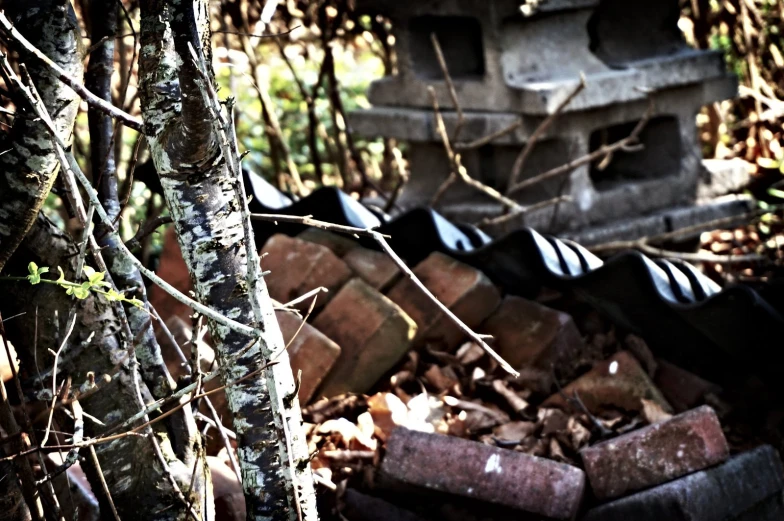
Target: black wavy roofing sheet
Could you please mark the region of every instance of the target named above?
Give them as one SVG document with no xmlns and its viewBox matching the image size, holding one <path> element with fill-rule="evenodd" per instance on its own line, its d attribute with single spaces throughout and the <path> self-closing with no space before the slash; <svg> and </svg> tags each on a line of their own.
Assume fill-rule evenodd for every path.
<svg viewBox="0 0 784 521">
<path fill-rule="evenodd" d="M 784 316 L 754 290 L 744 285 L 732 285 L 722 288 L 686 262 L 651 259 L 635 250 L 621 253 L 604 262 L 576 243 L 542 235 L 531 229 L 520 229 L 495 240 L 471 225 L 455 225 L 431 209 L 414 209 L 392 219 L 378 211 L 372 211 L 337 189 L 323 188 L 298 201 L 291 201 L 266 182 L 259 182 L 256 176 L 247 174 L 246 185 L 252 193 L 252 212 L 308 216 L 332 223 L 363 228 L 375 227 L 381 232 L 391 236 L 390 243 L 394 250 L 411 265 L 415 265 L 433 252 L 438 251 L 480 269 L 509 294 L 534 297 L 543 286 L 572 291 L 619 325 L 643 336 L 655 353 L 719 383 L 731 382 L 740 371 L 755 373 L 769 380 L 780 378 L 779 354 L 784 338 Z M 306 229 L 304 225 L 256 222 L 254 226 L 257 243 L 262 246 L 275 232 L 295 235 Z M 377 245 L 369 239 L 359 239 L 363 246 L 377 249 Z"/>
</svg>

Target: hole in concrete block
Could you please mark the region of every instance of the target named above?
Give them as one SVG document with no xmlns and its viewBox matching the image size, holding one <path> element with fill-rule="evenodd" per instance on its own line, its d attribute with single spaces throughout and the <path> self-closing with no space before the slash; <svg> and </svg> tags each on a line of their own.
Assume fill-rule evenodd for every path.
<svg viewBox="0 0 784 521">
<path fill-rule="evenodd" d="M 650 119 L 640 136 L 640 142 L 643 146 L 642 150 L 631 152 L 616 152 L 609 165 L 603 170 L 599 170 L 600 160 L 591 164 L 590 177 L 595 188 L 599 191 L 609 190 L 627 183 L 678 176 L 681 168 L 682 148 L 679 122 L 675 116 L 662 116 Z M 597 130 L 592 133 L 590 139 L 590 152 L 598 150 L 601 146 L 611 144 L 630 135 L 638 122 L 630 122 Z"/>
<path fill-rule="evenodd" d="M 507 189 L 515 160 L 522 149 L 522 145 L 487 145 L 463 156 L 463 162 L 470 174 L 488 186 L 504 194 Z M 523 168 L 521 180 L 527 179 L 561 165 L 565 162 L 570 155 L 569 144 L 564 140 L 548 139 L 537 143 Z M 562 188 L 565 195 L 569 192 L 568 174 L 533 185 L 514 195 L 514 199 L 522 204 L 531 204 L 555 197 L 561 194 Z"/>
<path fill-rule="evenodd" d="M 453 79 L 479 79 L 485 74 L 485 65 L 481 25 L 477 19 L 469 17 L 451 16 L 422 16 L 411 19 L 409 23 L 410 45 L 409 49 L 412 66 L 417 77 L 424 79 L 443 79 L 443 73 L 439 65 L 431 40 L 431 33 L 435 33 L 442 49 L 449 72 Z"/>
<path fill-rule="evenodd" d="M 663 55 L 673 54 L 688 47 L 677 24 L 680 16 L 678 0 L 636 0 L 632 2 L 625 0 L 602 0 L 590 19 L 587 28 L 590 39 L 590 50 L 609 66 L 623 68 L 636 61 Z"/>
</svg>

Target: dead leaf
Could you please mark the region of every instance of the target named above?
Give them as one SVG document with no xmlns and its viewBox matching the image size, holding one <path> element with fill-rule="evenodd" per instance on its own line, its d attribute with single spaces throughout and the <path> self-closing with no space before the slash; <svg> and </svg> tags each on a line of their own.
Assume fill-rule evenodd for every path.
<svg viewBox="0 0 784 521">
<path fill-rule="evenodd" d="M 648 424 L 655 424 L 672 418 L 672 414 L 668 413 L 657 403 L 651 400 L 641 399 L 642 407 L 642 414 Z"/>
<path fill-rule="evenodd" d="M 532 422 L 520 421 L 516 421 L 497 426 L 493 430 L 493 434 L 497 439 L 512 441 L 520 441 L 532 435 L 536 429 L 536 424 Z"/>
<path fill-rule="evenodd" d="M 475 363 L 483 357 L 485 353 L 481 346 L 473 342 L 467 342 L 458 349 L 456 355 L 459 361 L 464 365 L 469 365 Z"/>
<path fill-rule="evenodd" d="M 542 427 L 541 435 L 544 437 L 567 429 L 569 418 L 564 412 L 559 409 L 540 409 L 538 412 L 538 422 Z"/>
<path fill-rule="evenodd" d="M 395 395 L 391 393 L 379 393 L 368 398 L 369 412 L 373 420 L 376 430 L 376 434 L 382 441 L 386 441 L 393 430 L 398 426 L 405 425 L 408 414 L 408 409 L 404 403 Z"/>
</svg>

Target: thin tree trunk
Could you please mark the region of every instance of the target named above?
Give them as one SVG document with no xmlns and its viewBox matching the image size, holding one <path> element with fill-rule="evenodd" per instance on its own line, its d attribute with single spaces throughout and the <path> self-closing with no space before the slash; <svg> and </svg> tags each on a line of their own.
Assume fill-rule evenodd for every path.
<svg viewBox="0 0 784 521">
<path fill-rule="evenodd" d="M 24 371 L 36 391 L 52 385 L 53 354 L 64 343 L 56 380 L 58 385 L 71 378 L 73 391 L 95 379 L 102 389 L 81 401 L 85 411 L 110 426 L 139 412 L 139 397 L 148 402 L 152 397 L 147 386 L 137 380 L 132 369 L 136 354 L 129 344 L 133 340 L 121 333 L 125 312 L 121 306 L 114 306 L 101 297 L 93 296 L 85 300 L 75 300 L 55 285 L 3 281 L 0 310 L 5 316 L 20 315 L 6 325 L 9 337 L 17 348 Z M 18 115 L 10 132 L 3 135 L 3 150 L 10 150 L 0 157 L 0 235 L 5 274 L 22 275 L 27 273 L 27 263 L 33 261 L 42 266 L 63 268 L 67 280 L 81 280 L 82 273 L 77 273 L 78 249 L 71 238 L 38 212 L 60 167 L 49 133 L 27 107 L 27 101 L 20 96 L 16 101 Z M 172 447 L 176 434 L 167 429 L 176 423 L 165 421 L 154 425 L 155 438 L 129 436 L 96 448 L 108 487 L 121 518 L 180 520 L 186 517 L 186 508 L 172 484 L 172 479 L 188 494 L 198 515 L 210 519 L 212 508 L 201 509 L 210 495 L 210 485 L 200 471 L 191 487 L 192 467 L 180 460 Z M 83 75 L 80 30 L 70 4 L 64 0 L 39 0 L 34 2 L 13 2 L 7 5 L 19 11 L 8 13 L 30 42 L 78 79 Z M 36 58 L 20 53 L 32 80 L 54 122 L 58 138 L 70 142 L 79 101 L 75 93 L 65 86 Z M 95 491 L 101 490 L 95 468 L 88 464 L 84 467 Z M 92 436 L 103 435 L 104 428 L 88 421 L 85 435 Z M 74 330 L 66 337 L 66 318 L 75 309 Z M 160 393 L 168 382 L 151 379 L 151 388 Z M 98 146 L 105 147 L 111 141 L 110 133 L 98 136 Z M 119 262 L 111 262 L 111 270 L 117 274 L 125 273 Z M 104 512 L 109 513 L 106 498 L 97 493 Z M 104 160 L 96 163 L 96 172 L 108 165 Z M 105 202 L 110 206 L 116 190 L 114 195 L 107 195 Z M 112 378 L 108 384 L 103 381 L 104 376 Z M 105 69 L 96 76 L 106 76 Z"/>
<path fill-rule="evenodd" d="M 206 0 L 164 3 L 156 0 L 141 0 L 141 31 L 140 82 L 142 106 L 149 146 L 177 232 L 179 242 L 199 300 L 224 315 L 262 331 L 257 340 L 212 321 L 208 323 L 221 365 L 223 382 L 228 383 L 264 366 L 276 352 L 282 352 L 276 364 L 264 370 L 259 377 L 246 380 L 227 389 L 227 397 L 239 443 L 240 464 L 249 520 L 313 520 L 317 518 L 313 485 L 295 385 L 273 309 L 263 280 L 251 285 L 247 278 L 254 238 L 244 234 L 241 210 L 245 202 L 236 196 L 239 179 L 233 178 L 213 128 L 209 111 L 197 83 L 199 76 L 197 67 L 192 60 L 189 45 L 210 64 Z M 261 320 L 254 319 L 254 308 L 261 316 Z"/>
<path fill-rule="evenodd" d="M 22 118 L 16 117 L 11 131 L 5 137 L 0 160 L 0 272 L 34 222 L 55 180 L 59 164 L 43 124 L 35 118 Z M 83 73 L 81 57 L 83 50 L 79 25 L 70 3 L 64 0 L 33 0 L 26 2 L 6 2 L 4 6 L 17 29 L 73 77 L 81 77 Z M 48 72 L 47 66 L 20 49 L 20 60 L 25 63 L 46 106 L 57 108 L 52 112 L 56 128 L 65 142 L 70 143 L 79 100 L 76 94 Z M 27 102 L 15 100 L 24 106 Z"/>
</svg>

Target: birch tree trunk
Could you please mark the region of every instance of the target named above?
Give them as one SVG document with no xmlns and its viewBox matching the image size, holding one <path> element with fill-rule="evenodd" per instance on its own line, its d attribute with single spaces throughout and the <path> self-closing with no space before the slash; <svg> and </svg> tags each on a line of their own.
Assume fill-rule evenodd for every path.
<svg viewBox="0 0 784 521">
<path fill-rule="evenodd" d="M 198 70 L 191 57 L 189 45 L 210 65 L 208 0 L 141 0 L 140 93 L 148 143 L 178 235 L 178 239 L 199 300 L 225 316 L 263 332 L 249 348 L 254 339 L 212 321 L 208 323 L 221 366 L 223 382 L 227 384 L 260 368 L 285 347 L 263 279 L 256 284 L 248 280 L 249 259 L 255 258 L 254 238 L 244 234 L 241 210 L 244 203 L 237 195 L 238 180 L 232 176 L 213 128 L 209 110 L 198 86 Z M 315 496 L 299 406 L 287 354 L 283 352 L 273 365 L 258 376 L 227 388 L 227 397 L 239 443 L 239 457 L 249 520 L 316 520 Z"/>
</svg>

